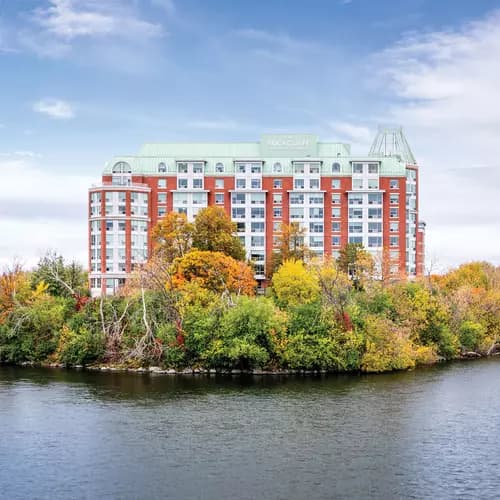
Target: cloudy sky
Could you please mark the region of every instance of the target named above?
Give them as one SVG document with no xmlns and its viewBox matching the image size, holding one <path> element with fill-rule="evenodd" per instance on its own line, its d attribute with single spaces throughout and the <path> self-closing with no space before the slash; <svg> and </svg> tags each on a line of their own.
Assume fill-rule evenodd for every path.
<svg viewBox="0 0 500 500">
<path fill-rule="evenodd" d="M 421 169 L 421 217 L 428 222 L 427 253 L 434 269 L 444 269 L 470 259 L 487 259 L 500 265 L 500 0 L 309 0 L 0 0 L 0 266 L 16 257 L 30 267 L 48 247 L 86 263 L 86 191 L 93 182 L 98 182 L 104 162 L 116 154 L 134 154 L 144 141 L 252 141 L 269 132 L 312 132 L 324 140 L 350 141 L 354 153 L 366 154 L 378 125 L 402 124 Z"/>
</svg>

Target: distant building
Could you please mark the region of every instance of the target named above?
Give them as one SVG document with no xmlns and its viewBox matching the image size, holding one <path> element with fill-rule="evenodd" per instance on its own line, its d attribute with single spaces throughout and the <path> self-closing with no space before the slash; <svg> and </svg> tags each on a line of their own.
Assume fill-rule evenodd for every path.
<svg viewBox="0 0 500 500">
<path fill-rule="evenodd" d="M 151 253 L 151 228 L 170 211 L 184 213 L 192 221 L 200 209 L 212 205 L 223 207 L 237 225 L 238 235 L 255 267 L 255 277 L 260 286 L 265 286 L 266 274 L 281 223 L 296 222 L 306 229 L 305 242 L 317 256 L 338 255 L 339 250 L 349 242 L 362 243 L 378 262 L 384 258 L 393 273 L 415 276 L 422 273 L 424 248 L 424 223 L 420 223 L 418 215 L 418 167 L 401 129 L 380 129 L 368 156 L 352 156 L 349 144 L 321 142 L 313 135 L 263 135 L 260 142 L 242 143 L 169 143 L 145 144 L 137 155 L 116 157 L 105 165 L 101 183 L 89 189 L 89 256 L 91 295 L 111 294 L 125 282 L 135 265 L 145 262 Z"/>
</svg>

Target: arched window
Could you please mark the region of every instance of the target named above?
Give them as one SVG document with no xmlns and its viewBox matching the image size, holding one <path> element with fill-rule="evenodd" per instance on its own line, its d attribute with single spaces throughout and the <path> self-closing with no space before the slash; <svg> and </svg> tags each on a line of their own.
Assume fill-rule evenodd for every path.
<svg viewBox="0 0 500 500">
<path fill-rule="evenodd" d="M 332 173 L 340 173 L 341 168 L 340 163 L 336 162 L 335 161 L 332 165 Z"/>
<path fill-rule="evenodd" d="M 130 166 L 127 162 L 120 161 L 115 164 L 112 169 L 112 173 L 131 173 L 132 170 Z"/>
<path fill-rule="evenodd" d="M 282 172 L 282 167 L 281 163 L 277 162 L 273 165 L 273 172 L 278 173 Z"/>
<path fill-rule="evenodd" d="M 164 162 L 160 162 L 158 165 L 158 172 L 161 173 L 166 173 L 167 171 L 167 167 L 165 163 Z"/>
<path fill-rule="evenodd" d="M 218 162 L 215 167 L 215 171 L 218 173 L 220 173 L 224 172 L 224 167 L 223 163 Z"/>
</svg>

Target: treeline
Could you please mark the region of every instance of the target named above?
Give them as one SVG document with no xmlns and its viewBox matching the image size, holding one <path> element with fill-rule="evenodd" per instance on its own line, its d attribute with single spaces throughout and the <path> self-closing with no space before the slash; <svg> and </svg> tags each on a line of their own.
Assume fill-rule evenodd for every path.
<svg viewBox="0 0 500 500">
<path fill-rule="evenodd" d="M 113 297 L 89 299 L 86 274 L 76 263 L 66 264 L 62 258 L 51 254 L 44 257 L 34 271 L 27 272 L 17 266 L 5 270 L 0 277 L 0 362 L 62 363 L 68 365 L 110 364 L 135 367 L 152 365 L 180 369 L 185 367 L 224 370 L 278 369 L 379 372 L 404 369 L 462 356 L 489 355 L 500 349 L 500 268 L 483 262 L 468 263 L 443 275 L 431 275 L 411 282 L 375 271 L 371 256 L 360 246 L 348 245 L 337 260 L 315 261 L 300 242 L 300 231 L 285 226 L 273 260 L 275 272 L 265 296 L 255 296 L 252 265 L 243 261 L 244 253 L 232 223 L 219 208 L 207 208 L 200 213 L 192 225 L 181 214 L 168 214 L 154 230 L 155 252 L 149 262 L 137 271 L 126 287 Z"/>
</svg>

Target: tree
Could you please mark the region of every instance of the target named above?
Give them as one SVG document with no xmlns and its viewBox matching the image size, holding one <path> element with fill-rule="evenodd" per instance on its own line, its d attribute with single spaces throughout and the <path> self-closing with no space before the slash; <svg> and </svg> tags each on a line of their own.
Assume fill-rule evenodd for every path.
<svg viewBox="0 0 500 500">
<path fill-rule="evenodd" d="M 256 285 L 251 268 L 246 264 L 220 252 L 205 251 L 199 250 L 192 250 L 183 257 L 175 260 L 172 271 L 174 286 L 181 289 L 186 288 L 186 284 L 193 283 L 199 285 L 201 289 L 206 289 L 218 294 L 222 294 L 230 300 L 231 294 L 242 295 L 253 295 L 255 290 Z"/>
<path fill-rule="evenodd" d="M 0 324 L 5 321 L 16 306 L 25 302 L 30 296 L 30 290 L 28 277 L 26 272 L 24 272 L 20 264 L 16 262 L 12 266 L 5 269 L 0 276 Z"/>
<path fill-rule="evenodd" d="M 305 239 L 306 229 L 296 222 L 289 224 L 281 223 L 279 235 L 277 245 L 271 257 L 271 276 L 286 260 L 295 260 L 306 261 L 310 259 L 312 253 L 305 243 Z"/>
<path fill-rule="evenodd" d="M 197 249 L 203 251 L 220 252 L 237 260 L 244 260 L 246 255 L 245 250 L 240 240 L 236 235 L 236 224 L 232 222 L 222 207 L 206 207 L 197 214 L 193 227 L 192 246 Z"/>
<path fill-rule="evenodd" d="M 374 264 L 372 256 L 363 248 L 362 244 L 356 243 L 349 243 L 341 249 L 337 261 L 339 268 L 350 277 L 356 289 L 361 289 L 366 279 L 373 274 Z"/>
<path fill-rule="evenodd" d="M 53 251 L 47 251 L 45 255 L 40 259 L 36 269 L 33 272 L 31 278 L 31 284 L 34 289 L 42 282 L 46 284 L 48 293 L 54 296 L 65 297 L 72 297 L 76 299 L 81 296 L 87 294 L 87 274 L 81 265 L 74 260 L 68 264 L 65 263 L 64 258 Z"/>
<path fill-rule="evenodd" d="M 284 262 L 277 272 L 273 276 L 272 286 L 279 305 L 285 307 L 293 307 L 302 304 L 306 304 L 318 300 L 320 291 L 318 283 L 317 277 L 307 269 L 302 261 L 293 259 Z"/>
<path fill-rule="evenodd" d="M 154 252 L 160 255 L 169 262 L 173 262 L 174 258 L 183 257 L 192 247 L 193 232 L 194 228 L 192 224 L 188 222 L 186 215 L 175 212 L 171 212 L 159 221 L 152 231 L 152 237 L 154 245 Z"/>
</svg>

